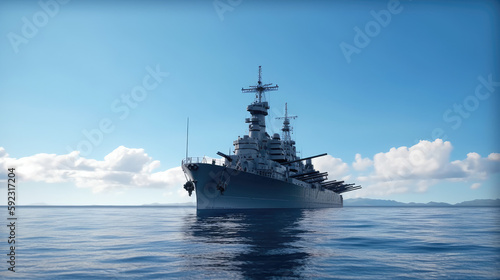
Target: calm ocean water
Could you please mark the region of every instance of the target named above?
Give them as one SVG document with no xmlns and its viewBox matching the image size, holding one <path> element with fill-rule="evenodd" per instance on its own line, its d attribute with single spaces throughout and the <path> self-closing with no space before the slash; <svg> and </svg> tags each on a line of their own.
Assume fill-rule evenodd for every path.
<svg viewBox="0 0 500 280">
<path fill-rule="evenodd" d="M 431 208 L 349 207 L 338 209 L 279 211 L 257 211 L 198 215 L 194 207 L 22 207 L 17 210 L 16 273 L 7 271 L 8 235 L 4 225 L 0 233 L 5 240 L 0 242 L 2 257 L 1 278 L 6 279 L 245 279 L 309 278 L 364 279 L 499 279 L 500 257 L 500 208 Z M 0 217 L 6 222 L 6 212 Z"/>
</svg>

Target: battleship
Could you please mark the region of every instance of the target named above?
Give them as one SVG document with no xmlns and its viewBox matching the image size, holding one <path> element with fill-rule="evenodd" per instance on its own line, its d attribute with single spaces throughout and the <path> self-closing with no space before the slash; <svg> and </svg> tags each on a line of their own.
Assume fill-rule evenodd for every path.
<svg viewBox="0 0 500 280">
<path fill-rule="evenodd" d="M 297 155 L 295 142 L 291 137 L 292 128 L 289 122 L 297 116 L 289 116 L 286 103 L 284 116 L 277 119 L 283 119 L 282 134 L 274 133 L 271 137 L 266 131 L 266 117 L 270 108 L 269 103 L 262 98 L 265 92 L 278 90 L 278 85 L 262 84 L 262 70 L 260 65 L 257 84 L 248 88 L 242 88 L 242 93 L 255 93 L 255 101 L 248 106 L 247 110 L 251 116 L 244 121 L 249 124 L 248 135 L 240 136 L 233 142 L 234 150 L 228 154 L 217 152 L 219 158 L 197 157 L 188 157 L 186 143 L 186 158 L 182 160 L 181 165 L 187 181 L 184 185 L 184 189 L 191 195 L 194 191 L 196 195 L 196 205 L 198 210 L 219 209 L 257 209 L 280 208 L 330 208 L 343 206 L 343 200 L 342 193 L 359 189 L 354 183 L 346 183 L 341 180 L 328 180 L 328 173 L 315 170 L 311 159 L 325 156 L 327 153 L 301 158 Z"/>
</svg>

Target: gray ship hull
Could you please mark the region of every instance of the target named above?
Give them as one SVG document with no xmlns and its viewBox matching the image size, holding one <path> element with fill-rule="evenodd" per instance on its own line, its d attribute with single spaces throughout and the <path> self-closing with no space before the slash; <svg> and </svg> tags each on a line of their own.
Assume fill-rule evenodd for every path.
<svg viewBox="0 0 500 280">
<path fill-rule="evenodd" d="M 271 178 L 218 165 L 205 163 L 197 163 L 195 168 L 189 168 L 184 164 L 182 167 L 191 180 L 195 182 L 195 190 L 198 210 L 213 209 L 256 209 L 279 208 L 324 208 L 343 207 L 343 201 L 342 196 L 333 191 L 294 184 L 292 178 L 290 182 Z M 217 187 L 222 182 L 226 186 L 222 193 Z"/>
</svg>

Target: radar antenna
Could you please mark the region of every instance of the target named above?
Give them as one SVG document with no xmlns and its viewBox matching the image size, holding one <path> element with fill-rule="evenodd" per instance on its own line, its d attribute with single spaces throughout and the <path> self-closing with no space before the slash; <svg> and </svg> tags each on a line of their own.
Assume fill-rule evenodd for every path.
<svg viewBox="0 0 500 280">
<path fill-rule="evenodd" d="M 284 141 L 291 141 L 291 137 L 290 132 L 292 128 L 290 127 L 290 123 L 289 119 L 294 119 L 298 117 L 296 116 L 288 116 L 287 105 L 287 103 L 285 103 L 285 116 L 283 117 L 278 117 L 275 119 L 284 119 L 282 131 L 283 131 L 283 136 L 282 136 Z"/>
<path fill-rule="evenodd" d="M 267 91 L 273 91 L 278 90 L 278 85 L 272 86 L 272 83 L 266 84 L 262 84 L 261 78 L 262 74 L 261 66 L 259 66 L 259 70 L 258 83 L 256 86 L 249 86 L 249 88 L 245 89 L 246 88 L 242 88 L 242 92 L 244 93 L 251 92 L 256 92 L 256 102 L 261 103 L 262 101 L 262 93 L 266 92 Z"/>
</svg>

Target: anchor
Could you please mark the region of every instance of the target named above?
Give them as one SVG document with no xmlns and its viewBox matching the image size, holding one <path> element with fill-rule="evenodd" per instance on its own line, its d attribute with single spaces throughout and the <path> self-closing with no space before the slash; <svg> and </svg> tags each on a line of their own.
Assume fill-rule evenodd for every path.
<svg viewBox="0 0 500 280">
<path fill-rule="evenodd" d="M 195 182 L 193 181 L 188 181 L 184 184 L 184 188 L 187 192 L 188 191 L 190 197 L 192 194 L 192 193 L 195 188 Z"/>
</svg>

